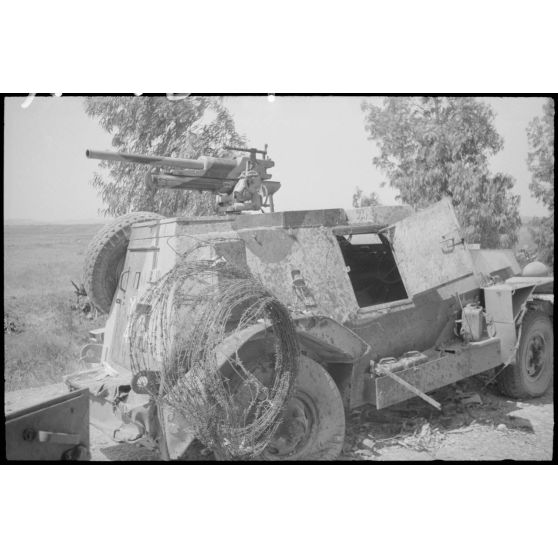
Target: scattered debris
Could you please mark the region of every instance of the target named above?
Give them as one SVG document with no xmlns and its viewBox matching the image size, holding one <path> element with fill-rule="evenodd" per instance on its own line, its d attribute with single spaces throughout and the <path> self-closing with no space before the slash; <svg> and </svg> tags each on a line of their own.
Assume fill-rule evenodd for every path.
<svg viewBox="0 0 558 558">
<path fill-rule="evenodd" d="M 23 332 L 23 326 L 21 322 L 14 316 L 4 311 L 4 334 L 15 334 Z"/>
<path fill-rule="evenodd" d="M 487 436 L 491 432 L 509 435 L 518 430 L 528 433 L 535 432 L 530 421 L 509 413 L 514 410 L 530 407 L 527 403 L 502 399 L 494 389 L 485 385 L 486 375 L 475 378 L 468 378 L 455 385 L 443 387 L 435 392 L 434 397 L 442 403 L 442 412 L 438 413 L 427 404 L 418 398 L 410 400 L 389 409 L 378 411 L 372 406 L 367 406 L 356 409 L 351 412 L 346 445 L 343 453 L 345 458 L 374 459 L 382 458 L 393 448 L 400 446 L 415 452 L 423 452 L 433 455 L 455 434 L 469 434 Z"/>
<path fill-rule="evenodd" d="M 434 428 L 427 422 L 420 427 L 420 429 L 417 428 L 413 433 L 398 441 L 399 444 L 410 449 L 414 449 L 418 451 L 424 451 L 428 452 L 434 450 L 440 445 L 444 438 L 444 434 L 441 433 L 438 428 Z"/>
<path fill-rule="evenodd" d="M 477 393 L 465 393 L 467 394 L 462 394 L 460 397 L 460 401 L 463 405 L 468 406 L 476 406 L 476 405 L 480 406 L 484 403 L 483 402 L 479 394 Z"/>
<path fill-rule="evenodd" d="M 468 426 L 455 429 L 452 429 L 451 432 L 453 434 L 459 434 L 473 431 L 477 426 L 478 428 L 479 424 L 475 422 L 473 422 Z"/>
<path fill-rule="evenodd" d="M 79 286 L 73 281 L 71 281 L 75 291 L 76 298 L 76 302 L 69 307 L 73 310 L 78 311 L 86 316 L 86 318 L 90 320 L 97 318 L 98 312 L 89 299 L 86 290 L 81 282 Z"/>
</svg>

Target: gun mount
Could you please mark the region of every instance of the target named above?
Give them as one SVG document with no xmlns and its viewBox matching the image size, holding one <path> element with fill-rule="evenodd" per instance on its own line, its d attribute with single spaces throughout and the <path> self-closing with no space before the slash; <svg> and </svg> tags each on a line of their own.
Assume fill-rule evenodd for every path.
<svg viewBox="0 0 558 558">
<path fill-rule="evenodd" d="M 233 158 L 221 158 L 204 156 L 194 159 L 141 155 L 117 152 L 86 150 L 86 158 L 147 165 L 151 167 L 145 176 L 146 183 L 149 187 L 209 191 L 219 196 L 219 207 L 226 212 L 238 212 L 250 210 L 260 210 L 268 206 L 274 212 L 273 196 L 280 188 L 280 182 L 268 180 L 272 176 L 266 171 L 274 166 L 274 162 L 267 157 L 267 144 L 264 150 L 227 146 L 223 147 L 228 150 L 248 153 L 250 155 Z M 263 158 L 257 158 L 257 154 L 261 154 Z"/>
</svg>

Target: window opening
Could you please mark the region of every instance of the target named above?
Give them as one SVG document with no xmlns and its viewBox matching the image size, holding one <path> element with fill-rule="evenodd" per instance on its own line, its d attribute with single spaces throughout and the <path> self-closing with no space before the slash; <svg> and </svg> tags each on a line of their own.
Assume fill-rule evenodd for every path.
<svg viewBox="0 0 558 558">
<path fill-rule="evenodd" d="M 408 296 L 398 269 L 388 240 L 381 234 L 362 233 L 337 236 L 344 260 L 349 269 L 349 276 L 359 307 L 363 308 L 400 300 L 406 300 Z"/>
</svg>

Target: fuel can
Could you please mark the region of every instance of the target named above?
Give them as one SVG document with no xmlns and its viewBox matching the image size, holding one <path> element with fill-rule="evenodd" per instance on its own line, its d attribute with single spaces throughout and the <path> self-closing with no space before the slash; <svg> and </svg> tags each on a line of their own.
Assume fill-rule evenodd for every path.
<svg viewBox="0 0 558 558">
<path fill-rule="evenodd" d="M 482 307 L 475 304 L 467 304 L 463 309 L 461 323 L 461 335 L 466 339 L 477 341 L 482 337 L 484 326 L 484 316 Z"/>
</svg>

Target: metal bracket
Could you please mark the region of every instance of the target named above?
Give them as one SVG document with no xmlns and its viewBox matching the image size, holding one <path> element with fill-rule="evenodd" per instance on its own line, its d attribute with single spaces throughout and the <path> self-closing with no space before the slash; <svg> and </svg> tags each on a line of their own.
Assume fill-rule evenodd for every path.
<svg viewBox="0 0 558 558">
<path fill-rule="evenodd" d="M 44 431 L 37 431 L 37 437 L 39 442 L 48 443 L 54 443 L 68 445 L 75 445 L 79 444 L 81 438 L 79 434 L 71 434 L 54 432 Z"/>
<path fill-rule="evenodd" d="M 158 251 L 161 249 L 157 246 L 148 246 L 148 247 L 128 248 L 129 253 L 130 252 L 143 252 Z"/>
<path fill-rule="evenodd" d="M 442 253 L 451 253 L 454 251 L 455 247 L 461 245 L 465 246 L 465 239 L 461 238 L 458 242 L 455 241 L 455 237 L 451 235 L 451 238 L 447 238 L 450 233 L 446 235 L 442 235 L 442 240 L 439 242 L 442 246 Z"/>
</svg>

